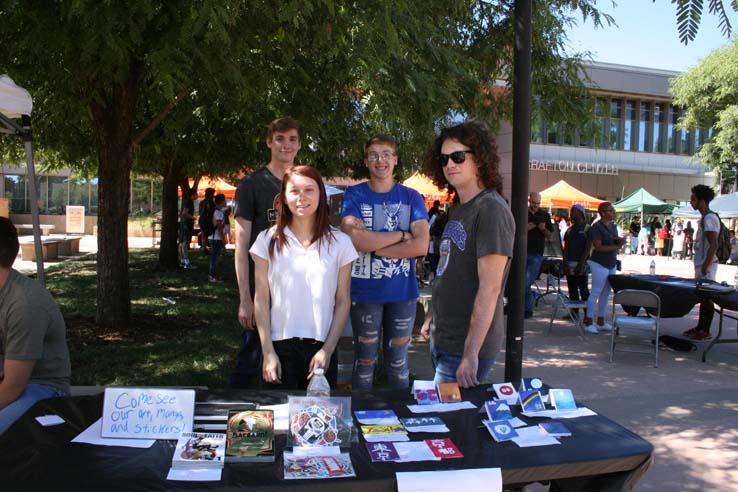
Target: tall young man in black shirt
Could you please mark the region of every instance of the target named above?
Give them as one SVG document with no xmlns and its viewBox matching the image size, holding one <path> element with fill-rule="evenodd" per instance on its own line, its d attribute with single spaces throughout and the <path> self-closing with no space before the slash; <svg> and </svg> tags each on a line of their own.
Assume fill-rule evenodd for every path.
<svg viewBox="0 0 738 492">
<path fill-rule="evenodd" d="M 527 245 L 526 278 L 525 319 L 533 316 L 534 300 L 534 296 L 532 290 L 532 285 L 539 276 L 545 248 L 545 241 L 551 234 L 553 230 L 553 226 L 550 215 L 544 210 L 540 208 L 541 202 L 541 195 L 537 192 L 532 192 L 529 196 L 528 223 Z"/>
<path fill-rule="evenodd" d="M 271 159 L 267 165 L 243 178 L 239 184 L 236 195 L 235 222 L 235 239 L 236 243 L 235 258 L 235 267 L 239 289 L 239 298 L 238 321 L 243 328 L 241 349 L 238 355 L 237 366 L 231 375 L 230 386 L 236 388 L 251 388 L 260 386 L 261 362 L 261 349 L 254 317 L 254 272 L 253 261 L 250 257 L 249 250 L 259 233 L 275 224 L 277 216 L 276 203 L 280 192 L 282 179 L 288 169 L 294 165 L 296 155 L 301 147 L 300 123 L 291 117 L 282 117 L 271 122 L 268 128 L 266 143 L 271 152 Z"/>
</svg>

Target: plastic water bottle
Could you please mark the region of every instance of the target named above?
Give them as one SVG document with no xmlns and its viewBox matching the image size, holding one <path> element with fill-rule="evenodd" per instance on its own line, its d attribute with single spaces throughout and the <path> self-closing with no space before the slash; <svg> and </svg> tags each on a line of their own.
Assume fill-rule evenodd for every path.
<svg viewBox="0 0 738 492">
<path fill-rule="evenodd" d="M 649 272 L 651 276 L 656 274 L 656 265 L 655 260 L 652 260 L 650 264 Z"/>
<path fill-rule="evenodd" d="M 316 368 L 308 385 L 306 395 L 314 397 L 330 397 L 330 386 L 324 374 L 324 369 L 320 368 Z"/>
</svg>

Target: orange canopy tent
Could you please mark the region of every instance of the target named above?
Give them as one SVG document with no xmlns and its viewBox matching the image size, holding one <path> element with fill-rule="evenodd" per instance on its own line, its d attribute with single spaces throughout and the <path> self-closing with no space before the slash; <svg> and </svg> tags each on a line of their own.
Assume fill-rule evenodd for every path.
<svg viewBox="0 0 738 492">
<path fill-rule="evenodd" d="M 542 201 L 540 206 L 543 208 L 569 208 L 575 204 L 580 204 L 587 209 L 593 210 L 597 209 L 598 205 L 604 201 L 591 196 L 584 193 L 570 185 L 565 180 L 561 180 L 552 186 L 540 192 Z"/>
<path fill-rule="evenodd" d="M 202 177 L 199 182 L 197 191 L 198 199 L 204 198 L 205 190 L 208 188 L 214 188 L 217 194 L 223 193 L 228 201 L 234 199 L 237 187 L 229 184 L 221 178 L 216 178 Z M 188 181 L 189 186 L 192 187 L 195 179 L 190 178 Z M 181 190 L 177 193 L 181 196 Z"/>
<path fill-rule="evenodd" d="M 402 184 L 417 191 L 424 196 L 426 202 L 432 202 L 435 200 L 439 200 L 442 202 L 450 202 L 449 194 L 444 190 L 439 189 L 428 177 L 416 171 L 411 177 L 405 180 Z"/>
</svg>

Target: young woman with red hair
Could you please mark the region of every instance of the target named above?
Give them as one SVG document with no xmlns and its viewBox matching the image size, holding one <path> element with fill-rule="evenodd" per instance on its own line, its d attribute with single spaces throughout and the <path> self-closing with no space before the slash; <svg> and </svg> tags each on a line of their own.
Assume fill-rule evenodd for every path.
<svg viewBox="0 0 738 492">
<path fill-rule="evenodd" d="M 351 264 L 358 256 L 349 236 L 330 226 L 328 204 L 323 181 L 318 171 L 309 166 L 294 166 L 283 177 L 280 196 L 277 224 L 259 235 L 250 250 L 255 266 L 255 317 L 263 353 L 262 377 L 269 388 L 305 389 L 316 368 L 323 368 L 330 384 L 335 387 L 337 375 L 337 363 L 334 351 L 347 320 L 350 307 L 350 276 Z"/>
</svg>

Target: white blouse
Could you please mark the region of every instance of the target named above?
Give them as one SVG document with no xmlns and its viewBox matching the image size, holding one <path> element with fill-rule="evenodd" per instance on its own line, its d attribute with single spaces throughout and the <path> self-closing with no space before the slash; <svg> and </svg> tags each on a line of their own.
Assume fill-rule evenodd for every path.
<svg viewBox="0 0 738 492">
<path fill-rule="evenodd" d="M 305 248 L 289 228 L 285 228 L 287 243 L 280 253 L 275 244 L 273 256 L 269 256 L 269 244 L 276 231 L 276 225 L 259 234 L 250 250 L 251 255 L 268 261 L 268 279 L 271 301 L 270 315 L 272 341 L 278 341 L 296 337 L 312 338 L 323 342 L 327 338 L 332 320 L 338 283 L 338 275 L 341 268 L 353 262 L 358 256 L 349 236 L 336 229 L 331 229 L 333 240 L 325 239 Z"/>
</svg>

